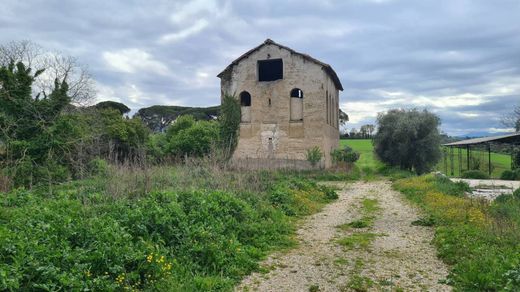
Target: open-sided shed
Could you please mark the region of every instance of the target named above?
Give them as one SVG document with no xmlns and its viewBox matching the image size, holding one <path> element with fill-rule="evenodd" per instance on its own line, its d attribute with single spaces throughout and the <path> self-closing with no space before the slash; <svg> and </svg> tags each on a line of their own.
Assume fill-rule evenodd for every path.
<svg viewBox="0 0 520 292">
<path fill-rule="evenodd" d="M 458 150 L 459 173 L 462 173 L 463 169 L 462 160 L 462 154 L 461 149 L 466 149 L 466 153 L 467 157 L 466 162 L 467 163 L 466 170 L 470 170 L 470 158 L 472 154 L 472 146 L 485 146 L 487 150 L 488 154 L 488 171 L 490 175 L 492 171 L 491 156 L 492 144 L 506 144 L 511 146 L 511 150 L 516 146 L 520 145 L 520 132 L 497 136 L 477 138 L 470 139 L 458 141 L 450 143 L 443 144 L 449 152 L 451 176 L 454 174 L 454 161 L 453 157 L 454 153 L 454 149 L 457 148 Z M 444 161 L 445 170 L 446 174 L 448 171 L 447 166 L 448 168 L 447 158 L 449 158 L 445 150 Z M 513 163 L 513 159 L 511 159 L 511 163 Z M 511 151 L 512 156 L 513 151 Z"/>
</svg>

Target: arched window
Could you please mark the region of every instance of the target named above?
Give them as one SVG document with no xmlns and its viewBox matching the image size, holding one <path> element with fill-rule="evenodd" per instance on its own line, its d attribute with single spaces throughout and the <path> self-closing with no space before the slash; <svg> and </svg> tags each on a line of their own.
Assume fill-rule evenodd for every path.
<svg viewBox="0 0 520 292">
<path fill-rule="evenodd" d="M 249 92 L 245 91 L 244 91 L 240 93 L 239 98 L 240 96 L 241 112 L 241 122 L 247 123 L 251 122 L 251 96 Z"/>
<path fill-rule="evenodd" d="M 299 121 L 303 120 L 303 92 L 301 89 L 295 88 L 291 90 L 290 95 L 290 120 L 293 121 Z"/>
<path fill-rule="evenodd" d="M 295 88 L 291 90 L 290 95 L 292 97 L 303 98 L 303 91 L 301 89 Z"/>
<path fill-rule="evenodd" d="M 240 102 L 241 106 L 251 106 L 251 95 L 246 91 L 244 91 L 240 93 Z"/>
</svg>

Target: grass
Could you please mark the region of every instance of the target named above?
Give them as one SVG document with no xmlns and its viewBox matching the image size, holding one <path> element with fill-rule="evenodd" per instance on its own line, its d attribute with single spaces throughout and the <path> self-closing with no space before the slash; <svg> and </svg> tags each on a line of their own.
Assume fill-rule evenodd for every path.
<svg viewBox="0 0 520 292">
<path fill-rule="evenodd" d="M 511 156 L 509 155 L 491 152 L 491 162 L 493 170 L 492 169 L 491 177 L 495 178 L 499 178 L 503 171 L 511 169 Z M 471 150 L 471 154 L 475 159 L 479 159 L 481 164 L 481 170 L 488 174 L 488 151 Z M 436 166 L 436 170 L 444 173 L 451 176 L 451 165 L 449 153 L 448 153 L 446 164 L 443 158 Z M 458 149 L 455 148 L 453 158 L 454 171 L 453 176 L 456 177 L 460 177 L 461 173 L 459 170 L 459 158 Z M 461 149 L 461 153 L 462 159 L 460 160 L 462 168 L 462 171 L 467 170 L 467 149 Z"/>
<path fill-rule="evenodd" d="M 461 183 L 454 183 L 447 179 L 429 175 L 398 180 L 394 184 L 394 188 L 403 192 L 408 199 L 416 203 L 423 208 L 427 216 L 414 223 L 418 225 L 435 225 L 435 237 L 433 241 L 437 248 L 439 255 L 451 268 L 447 283 L 451 285 L 458 291 L 520 291 L 520 233 L 520 190 L 517 196 L 503 195 L 490 203 L 484 201 L 468 198 L 463 195 L 469 186 Z"/>
<path fill-rule="evenodd" d="M 373 150 L 373 145 L 371 139 L 341 139 L 340 142 L 340 147 L 349 146 L 354 150 L 360 153 L 360 159 L 355 163 L 360 169 L 364 169 L 368 168 L 373 169 L 377 169 L 384 165 L 377 159 Z"/>
<path fill-rule="evenodd" d="M 347 249 L 367 249 L 370 245 L 372 242 L 378 235 L 374 233 L 370 233 L 361 232 L 357 233 L 354 233 L 346 237 L 337 240 L 337 243 Z"/>
<path fill-rule="evenodd" d="M 292 246 L 297 219 L 316 212 L 323 206 L 337 197 L 334 191 L 298 174 L 278 172 L 231 172 L 205 165 L 189 165 L 174 167 L 161 167 L 138 169 L 111 167 L 107 175 L 31 191 L 20 189 L 0 194 L 0 291 L 71 290 L 117 291 L 121 290 L 174 291 L 230 291 L 243 276 L 259 268 L 258 264 L 269 252 Z"/>
<path fill-rule="evenodd" d="M 342 139 L 340 142 L 340 146 L 349 146 L 361 154 L 360 158 L 355 164 L 361 169 L 368 169 L 377 170 L 383 168 L 384 164 L 378 160 L 373 150 L 372 140 L 368 139 Z M 503 171 L 511 169 L 511 159 L 510 155 L 491 152 L 491 161 L 493 168 L 491 176 L 493 178 L 499 178 Z M 481 168 L 482 172 L 488 172 L 487 164 L 488 159 L 488 155 L 487 151 L 472 150 L 471 152 L 473 157 L 480 160 Z M 447 173 L 444 159 L 441 159 L 434 169 L 439 171 L 451 176 L 451 165 L 448 155 L 447 162 Z M 459 161 L 458 150 L 455 148 L 453 157 L 454 159 L 454 172 L 453 177 L 459 177 L 462 175 L 459 171 Z M 467 162 L 466 149 L 461 149 L 462 160 L 461 158 L 463 172 L 467 167 Z"/>
</svg>

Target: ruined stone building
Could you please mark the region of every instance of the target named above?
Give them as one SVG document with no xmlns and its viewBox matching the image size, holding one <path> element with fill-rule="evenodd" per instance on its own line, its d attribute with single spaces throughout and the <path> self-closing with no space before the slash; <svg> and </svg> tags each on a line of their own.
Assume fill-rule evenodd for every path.
<svg viewBox="0 0 520 292">
<path fill-rule="evenodd" d="M 232 158 L 236 161 L 243 160 L 273 161 L 286 162 L 289 167 L 293 165 L 300 167 L 307 165 L 306 154 L 308 149 L 318 146 L 325 155 L 321 165 L 325 167 L 331 167 L 331 150 L 339 147 L 339 92 L 343 87 L 337 75 L 330 65 L 267 39 L 265 42 L 247 52 L 234 61 L 217 76 L 221 79 L 221 94 L 235 94 L 240 100 L 242 114 L 241 118 L 239 143 Z"/>
</svg>

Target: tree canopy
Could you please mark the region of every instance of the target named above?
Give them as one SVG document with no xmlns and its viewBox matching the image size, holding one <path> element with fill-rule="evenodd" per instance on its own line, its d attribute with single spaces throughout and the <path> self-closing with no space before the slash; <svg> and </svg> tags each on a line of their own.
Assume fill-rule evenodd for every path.
<svg viewBox="0 0 520 292">
<path fill-rule="evenodd" d="M 439 133 L 440 119 L 436 115 L 425 110 L 421 111 L 415 109 L 409 110 L 394 109 L 386 113 L 379 114 L 377 119 L 378 131 L 374 139 L 375 151 L 379 158 L 385 163 L 421 174 L 431 170 L 439 160 L 441 156 L 440 142 L 441 138 Z"/>
</svg>

